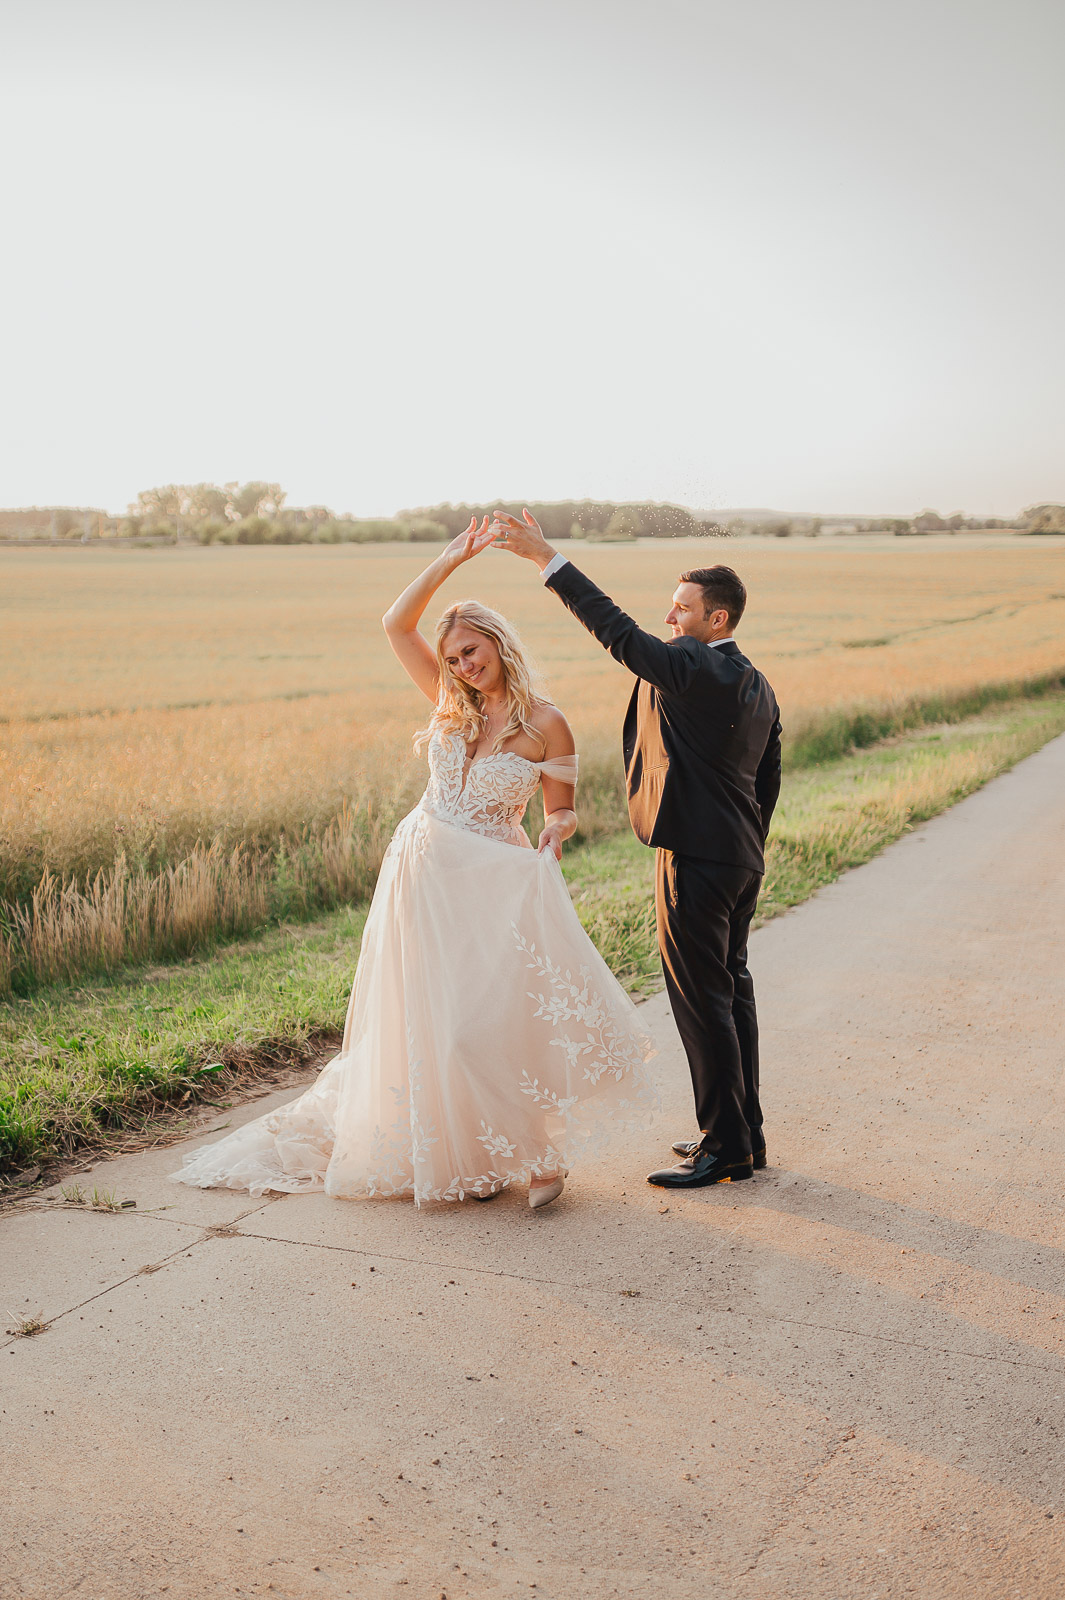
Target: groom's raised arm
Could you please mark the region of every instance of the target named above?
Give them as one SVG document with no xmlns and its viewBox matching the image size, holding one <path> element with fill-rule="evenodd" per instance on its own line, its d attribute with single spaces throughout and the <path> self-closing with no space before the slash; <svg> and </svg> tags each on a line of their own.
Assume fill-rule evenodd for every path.
<svg viewBox="0 0 1065 1600">
<path fill-rule="evenodd" d="M 664 692 L 679 693 L 688 688 L 696 671 L 694 653 L 685 647 L 689 641 L 669 643 L 644 630 L 566 557 L 556 567 L 554 559 L 544 571 L 545 585 L 556 593 L 566 606 L 613 656 L 633 673 Z"/>
</svg>

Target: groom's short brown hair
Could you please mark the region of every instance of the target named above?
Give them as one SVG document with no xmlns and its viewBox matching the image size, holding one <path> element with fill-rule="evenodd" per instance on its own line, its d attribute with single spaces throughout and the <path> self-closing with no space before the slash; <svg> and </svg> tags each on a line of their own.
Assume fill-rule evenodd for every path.
<svg viewBox="0 0 1065 1600">
<path fill-rule="evenodd" d="M 729 626 L 735 628 L 743 614 L 747 598 L 745 586 L 735 571 L 727 566 L 717 566 L 693 569 L 680 575 L 679 581 L 697 584 L 702 588 L 704 600 L 704 617 L 709 617 L 714 610 L 724 609 L 728 612 Z"/>
</svg>

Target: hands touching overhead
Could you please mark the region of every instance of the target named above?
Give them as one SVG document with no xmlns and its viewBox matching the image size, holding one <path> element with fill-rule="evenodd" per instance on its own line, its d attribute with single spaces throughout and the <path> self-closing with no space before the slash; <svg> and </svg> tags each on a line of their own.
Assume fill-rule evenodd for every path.
<svg viewBox="0 0 1065 1600">
<path fill-rule="evenodd" d="M 525 509 L 521 520 L 503 511 L 497 511 L 491 521 L 486 514 L 479 524 L 476 516 L 472 517 L 469 526 L 446 547 L 444 556 L 450 566 L 454 567 L 467 561 L 492 546 L 533 561 L 542 570 L 557 552 L 546 541 L 537 520 Z"/>
<path fill-rule="evenodd" d="M 528 509 L 523 509 L 522 520 L 498 510 L 490 529 L 496 546 L 518 556 L 534 561 L 542 571 L 556 553 L 544 538 L 541 528 Z"/>
</svg>

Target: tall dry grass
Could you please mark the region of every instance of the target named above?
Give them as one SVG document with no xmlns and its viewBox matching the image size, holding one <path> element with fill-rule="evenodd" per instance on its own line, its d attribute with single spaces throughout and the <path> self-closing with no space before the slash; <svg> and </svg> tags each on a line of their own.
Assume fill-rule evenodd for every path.
<svg viewBox="0 0 1065 1600">
<path fill-rule="evenodd" d="M 182 860 L 157 872 L 131 868 L 124 854 L 109 868 L 100 870 L 83 886 L 46 872 L 26 904 L 7 905 L 0 940 L 0 986 L 22 993 L 44 984 L 68 981 L 94 971 L 111 971 L 126 963 L 184 956 L 225 938 L 251 931 L 272 919 L 297 918 L 336 904 L 365 897 L 371 890 L 389 834 L 380 815 L 368 819 L 346 809 L 318 835 L 280 841 L 274 849 L 258 852 L 240 844 L 228 848 L 219 839 L 196 845 Z"/>
<path fill-rule="evenodd" d="M 26 994 L 46 984 L 71 981 L 92 972 L 113 971 L 128 963 L 181 957 L 275 921 L 299 920 L 326 909 L 369 897 L 390 837 L 415 795 L 393 786 L 388 804 L 378 798 L 360 807 L 346 806 L 319 831 L 305 829 L 262 848 L 218 839 L 196 843 L 179 861 L 156 870 L 131 864 L 124 853 L 83 882 L 46 871 L 25 901 L 0 904 L 0 994 Z M 591 840 L 616 829 L 623 814 L 620 770 L 616 762 L 586 763 L 581 840 Z M 530 832 L 541 824 L 534 811 L 525 821 Z"/>
</svg>

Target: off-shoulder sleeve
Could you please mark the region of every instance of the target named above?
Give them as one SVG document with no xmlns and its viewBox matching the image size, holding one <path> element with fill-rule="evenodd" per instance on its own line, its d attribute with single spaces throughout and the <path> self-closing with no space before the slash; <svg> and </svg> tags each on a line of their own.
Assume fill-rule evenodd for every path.
<svg viewBox="0 0 1065 1600">
<path fill-rule="evenodd" d="M 566 783 L 576 784 L 578 776 L 579 757 L 575 754 L 560 757 L 537 764 L 542 776 Z"/>
</svg>

